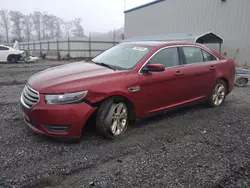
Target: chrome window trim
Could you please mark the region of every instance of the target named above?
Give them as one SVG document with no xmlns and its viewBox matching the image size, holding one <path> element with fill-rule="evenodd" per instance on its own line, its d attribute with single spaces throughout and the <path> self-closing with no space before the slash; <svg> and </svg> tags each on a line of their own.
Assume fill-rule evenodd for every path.
<svg viewBox="0 0 250 188">
<path fill-rule="evenodd" d="M 199 48 L 214 56 L 217 59 L 213 61 L 219 61 L 219 59 L 215 56 L 209 52 L 205 49 L 203 47 L 190 44 L 186 44 L 188 45 L 175 45 L 164 47 L 158 50 L 153 54 L 151 56 L 141 67 L 138 72 L 138 74 L 142 74 L 141 70 L 143 69 L 143 68 L 153 57 L 154 56 L 159 52 L 162 50 L 174 47 L 194 47 Z M 164 69 L 166 69 L 174 67 L 177 67 L 185 65 L 195 64 L 197 63 L 192 63 L 188 64 L 181 64 L 177 66 L 174 66 L 170 67 Z M 207 62 L 202 62 L 205 63 Z M 202 55 L 203 57 L 203 54 Z"/>
</svg>

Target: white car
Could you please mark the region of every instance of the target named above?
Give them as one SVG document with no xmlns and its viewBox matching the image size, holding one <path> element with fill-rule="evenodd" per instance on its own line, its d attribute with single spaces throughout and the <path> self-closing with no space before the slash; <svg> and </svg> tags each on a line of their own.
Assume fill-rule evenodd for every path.
<svg viewBox="0 0 250 188">
<path fill-rule="evenodd" d="M 6 46 L 2 45 L 0 45 L 0 62 L 5 62 L 16 63 L 21 60 L 22 60 L 24 55 L 24 51 L 19 50 L 18 47 L 18 43 L 17 40 L 14 44 L 13 48 L 11 47 Z"/>
</svg>

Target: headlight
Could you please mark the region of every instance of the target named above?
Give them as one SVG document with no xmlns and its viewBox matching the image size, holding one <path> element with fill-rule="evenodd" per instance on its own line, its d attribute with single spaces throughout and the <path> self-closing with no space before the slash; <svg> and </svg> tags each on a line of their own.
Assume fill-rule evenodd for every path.
<svg viewBox="0 0 250 188">
<path fill-rule="evenodd" d="M 61 94 L 49 95 L 45 95 L 45 100 L 47 104 L 67 104 L 80 102 L 86 95 L 89 92 L 87 91 L 80 91 L 82 92 L 69 93 Z"/>
</svg>

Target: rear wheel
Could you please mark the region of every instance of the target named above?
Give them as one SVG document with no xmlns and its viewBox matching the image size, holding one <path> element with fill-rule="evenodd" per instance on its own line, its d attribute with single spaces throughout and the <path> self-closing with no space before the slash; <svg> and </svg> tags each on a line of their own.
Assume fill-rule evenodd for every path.
<svg viewBox="0 0 250 188">
<path fill-rule="evenodd" d="M 226 83 L 222 80 L 218 80 L 213 88 L 213 89 L 208 99 L 207 104 L 210 107 L 216 107 L 220 106 L 224 103 L 226 96 L 227 92 L 227 88 Z"/>
<path fill-rule="evenodd" d="M 113 101 L 113 99 L 108 99 L 103 102 L 98 110 L 96 118 L 96 123 L 97 131 L 103 136 L 107 138 L 112 139 L 121 135 L 127 130 L 128 125 L 129 121 L 128 112 L 128 108 L 125 102 L 119 101 Z"/>
</svg>

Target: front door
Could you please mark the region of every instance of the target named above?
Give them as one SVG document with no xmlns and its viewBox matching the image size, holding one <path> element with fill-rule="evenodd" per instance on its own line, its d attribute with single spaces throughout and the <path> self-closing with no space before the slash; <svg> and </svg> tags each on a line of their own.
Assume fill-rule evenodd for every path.
<svg viewBox="0 0 250 188">
<path fill-rule="evenodd" d="M 140 85 L 141 89 L 140 90 L 144 103 L 143 105 L 144 109 L 144 113 L 149 113 L 163 109 L 169 107 L 174 106 L 180 102 L 183 88 L 182 83 L 182 73 L 178 71 L 182 65 L 180 60 L 179 51 L 177 47 L 168 47 L 162 49 L 155 54 L 147 63 L 154 64 L 162 64 L 166 67 L 165 71 L 161 72 L 154 72 L 144 73 L 140 72 Z"/>
</svg>

